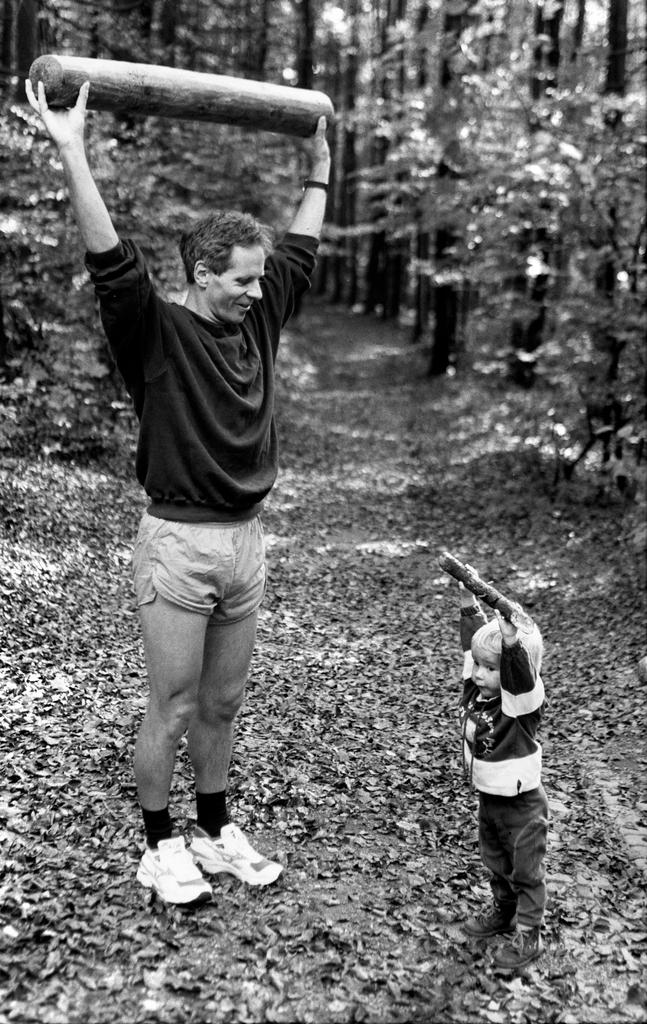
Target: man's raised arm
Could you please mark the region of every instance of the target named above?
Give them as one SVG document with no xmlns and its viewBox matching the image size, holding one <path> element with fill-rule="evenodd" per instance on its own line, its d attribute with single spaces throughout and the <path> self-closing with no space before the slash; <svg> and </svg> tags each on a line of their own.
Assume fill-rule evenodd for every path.
<svg viewBox="0 0 647 1024">
<path fill-rule="evenodd" d="M 38 97 L 34 93 L 31 83 L 28 78 L 25 84 L 27 97 L 32 108 L 39 114 L 50 137 L 57 147 L 62 164 L 75 218 L 86 248 L 91 253 L 105 252 L 115 247 L 120 242 L 109 213 L 97 187 L 89 167 L 85 151 L 84 134 L 86 105 L 90 82 L 83 83 L 74 107 L 63 110 L 52 110 L 48 106 L 43 83 L 38 83 Z"/>
<path fill-rule="evenodd" d="M 288 229 L 290 233 L 301 234 L 316 238 L 320 237 L 324 219 L 331 160 L 329 148 L 326 137 L 326 117 L 320 117 L 315 134 L 309 142 L 310 154 L 310 175 L 305 185 L 303 198 Z"/>
</svg>

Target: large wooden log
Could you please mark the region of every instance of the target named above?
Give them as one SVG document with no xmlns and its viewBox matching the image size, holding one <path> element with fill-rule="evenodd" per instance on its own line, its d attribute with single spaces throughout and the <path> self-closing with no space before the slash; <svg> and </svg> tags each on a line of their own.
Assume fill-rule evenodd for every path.
<svg viewBox="0 0 647 1024">
<path fill-rule="evenodd" d="M 503 617 L 520 627 L 527 629 L 532 628 L 533 621 L 518 604 L 512 601 L 490 584 L 484 581 L 475 571 L 448 552 L 443 552 L 439 559 L 439 564 L 442 569 L 460 582 L 478 598 L 480 598 L 489 606 L 500 611 Z"/>
<path fill-rule="evenodd" d="M 334 113 L 332 103 L 325 93 L 232 77 L 130 62 L 47 54 L 36 59 L 30 69 L 29 76 L 35 92 L 39 81 L 43 82 L 50 107 L 68 107 L 74 104 L 80 88 L 85 81 L 90 81 L 88 108 L 214 122 L 304 137 L 313 136 L 320 115 L 330 119 Z"/>
</svg>

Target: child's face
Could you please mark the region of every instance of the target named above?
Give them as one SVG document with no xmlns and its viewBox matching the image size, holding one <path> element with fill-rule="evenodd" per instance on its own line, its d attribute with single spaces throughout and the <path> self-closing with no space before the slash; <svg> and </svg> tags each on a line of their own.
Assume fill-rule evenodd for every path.
<svg viewBox="0 0 647 1024">
<path fill-rule="evenodd" d="M 472 650 L 473 664 L 471 680 L 478 686 L 481 696 L 487 699 L 497 695 L 500 691 L 501 686 L 500 677 L 500 655 L 473 645 Z"/>
</svg>

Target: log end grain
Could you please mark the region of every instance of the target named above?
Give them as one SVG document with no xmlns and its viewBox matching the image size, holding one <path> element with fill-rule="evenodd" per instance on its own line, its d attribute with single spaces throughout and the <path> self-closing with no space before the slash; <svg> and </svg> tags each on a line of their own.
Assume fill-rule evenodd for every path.
<svg viewBox="0 0 647 1024">
<path fill-rule="evenodd" d="M 29 77 L 33 88 L 36 93 L 39 81 L 43 83 L 47 99 L 48 105 L 54 107 L 64 107 L 73 105 L 76 100 L 80 83 L 70 81 L 61 62 L 56 55 L 46 54 L 37 58 L 32 64 L 29 71 Z"/>
</svg>

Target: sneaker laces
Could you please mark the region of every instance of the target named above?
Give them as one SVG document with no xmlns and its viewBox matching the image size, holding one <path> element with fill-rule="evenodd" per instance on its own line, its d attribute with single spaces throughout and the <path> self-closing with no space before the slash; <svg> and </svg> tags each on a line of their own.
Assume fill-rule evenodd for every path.
<svg viewBox="0 0 647 1024">
<path fill-rule="evenodd" d="M 157 849 L 160 866 L 170 873 L 181 883 L 185 883 L 202 880 L 202 876 L 193 859 L 186 849 L 182 837 L 161 841 Z"/>
<path fill-rule="evenodd" d="M 245 855 L 250 858 L 261 858 L 257 851 L 253 848 L 240 828 L 231 822 L 229 825 L 222 827 L 220 839 L 223 845 L 228 852 Z"/>
</svg>

